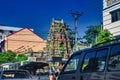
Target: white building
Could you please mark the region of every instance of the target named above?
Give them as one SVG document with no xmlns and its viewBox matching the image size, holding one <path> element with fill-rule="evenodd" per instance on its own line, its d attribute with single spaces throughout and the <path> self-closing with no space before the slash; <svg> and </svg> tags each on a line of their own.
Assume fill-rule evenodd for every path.
<svg viewBox="0 0 120 80">
<path fill-rule="evenodd" d="M 103 0 L 103 29 L 108 29 L 113 35 L 114 36 L 120 36 L 120 0 Z"/>
</svg>

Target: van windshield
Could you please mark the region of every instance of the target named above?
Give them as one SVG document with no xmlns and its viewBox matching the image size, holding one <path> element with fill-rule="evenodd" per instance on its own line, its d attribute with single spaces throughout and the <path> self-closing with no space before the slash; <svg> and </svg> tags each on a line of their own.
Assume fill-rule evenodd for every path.
<svg viewBox="0 0 120 80">
<path fill-rule="evenodd" d="M 70 59 L 67 63 L 64 68 L 63 73 L 70 72 L 75 72 L 77 70 L 78 62 L 79 64 L 80 55 L 74 55 L 74 56 L 70 58 Z"/>
</svg>

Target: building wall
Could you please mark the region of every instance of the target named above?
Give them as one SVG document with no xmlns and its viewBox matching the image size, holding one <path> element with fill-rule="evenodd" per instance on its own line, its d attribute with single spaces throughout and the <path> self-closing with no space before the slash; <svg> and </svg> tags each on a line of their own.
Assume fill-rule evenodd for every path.
<svg viewBox="0 0 120 80">
<path fill-rule="evenodd" d="M 29 29 L 27 28 L 23 28 L 25 29 L 21 29 L 21 30 L 14 33 L 8 36 L 7 37 L 5 43 L 5 50 L 11 50 L 18 53 L 33 52 L 39 52 L 43 50 L 43 49 L 46 45 L 46 40 L 43 39 L 37 35 Z"/>
<path fill-rule="evenodd" d="M 107 29 L 114 35 L 112 36 L 116 36 L 120 35 L 120 20 L 113 22 L 112 23 L 112 19 L 111 12 L 112 12 L 116 10 L 120 9 L 120 1 L 118 0 L 103 0 L 103 29 Z"/>
<path fill-rule="evenodd" d="M 14 33 L 14 32 L 19 30 L 23 28 L 13 27 L 12 27 L 0 25 L 0 52 L 4 52 L 4 41 L 7 35 Z"/>
</svg>

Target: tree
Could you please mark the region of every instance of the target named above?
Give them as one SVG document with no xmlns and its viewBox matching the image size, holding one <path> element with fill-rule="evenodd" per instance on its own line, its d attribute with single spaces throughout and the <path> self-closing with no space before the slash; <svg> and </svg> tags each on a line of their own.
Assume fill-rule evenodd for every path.
<svg viewBox="0 0 120 80">
<path fill-rule="evenodd" d="M 98 34 L 97 41 L 97 43 L 95 44 L 100 44 L 105 42 L 109 42 L 114 39 L 112 34 L 106 29 L 102 31 Z"/>
<path fill-rule="evenodd" d="M 0 64 L 4 62 L 3 53 L 0 53 Z"/>
<path fill-rule="evenodd" d="M 7 51 L 0 54 L 0 63 L 4 63 L 15 62 L 15 60 L 16 54 L 10 50 Z"/>
<path fill-rule="evenodd" d="M 71 48 L 72 49 L 74 50 L 75 44 L 75 38 L 76 34 L 74 30 L 69 28 L 69 26 L 67 26 L 67 29 L 68 35 L 67 35 L 69 39 Z M 80 43 L 84 43 L 83 40 L 83 38 L 77 36 L 77 40 L 76 44 L 78 45 Z"/>
<path fill-rule="evenodd" d="M 28 57 L 27 56 L 23 54 L 18 54 L 20 55 L 16 56 L 16 53 L 15 53 L 10 50 L 7 51 L 2 53 L 0 53 L 0 64 L 4 63 L 17 62 L 27 60 Z"/>
<path fill-rule="evenodd" d="M 28 59 L 28 57 L 24 54 L 19 54 L 16 59 L 17 62 L 24 61 Z"/>
<path fill-rule="evenodd" d="M 91 26 L 93 25 L 87 27 L 88 29 L 89 30 L 85 31 L 85 36 L 82 37 L 87 40 L 85 41 L 89 44 L 94 44 L 96 42 L 96 38 L 98 34 L 99 34 L 101 30 L 101 26 L 100 25 L 96 26 Z"/>
</svg>

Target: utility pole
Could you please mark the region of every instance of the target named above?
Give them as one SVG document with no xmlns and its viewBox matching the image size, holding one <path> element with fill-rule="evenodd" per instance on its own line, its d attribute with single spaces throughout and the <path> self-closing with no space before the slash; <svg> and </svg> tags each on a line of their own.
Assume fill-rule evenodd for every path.
<svg viewBox="0 0 120 80">
<path fill-rule="evenodd" d="M 74 20 L 75 33 L 75 42 L 73 43 L 75 43 L 74 47 L 74 51 L 78 50 L 77 49 L 77 22 L 79 18 L 82 14 L 83 13 L 76 12 L 71 10 L 71 15 L 73 16 Z"/>
</svg>

